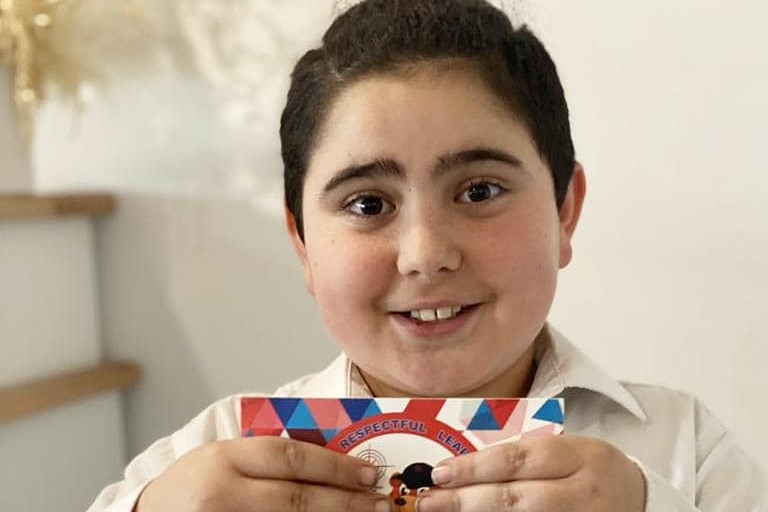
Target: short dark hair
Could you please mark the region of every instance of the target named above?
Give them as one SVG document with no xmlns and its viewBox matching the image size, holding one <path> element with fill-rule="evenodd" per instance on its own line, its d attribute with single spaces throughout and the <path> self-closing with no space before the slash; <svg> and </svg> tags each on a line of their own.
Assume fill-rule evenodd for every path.
<svg viewBox="0 0 768 512">
<path fill-rule="evenodd" d="M 565 197 L 575 162 L 567 104 L 555 65 L 541 42 L 525 25 L 515 28 L 505 13 L 484 0 L 366 0 L 353 6 L 334 21 L 323 37 L 321 46 L 304 54 L 293 70 L 287 102 L 282 114 L 280 131 L 284 169 L 284 186 L 286 206 L 295 218 L 298 232 L 303 239 L 303 187 L 310 156 L 332 103 L 344 88 L 368 75 L 396 70 L 407 66 L 452 60 L 476 70 L 493 91 L 526 125 L 542 158 L 549 166 L 555 186 L 555 200 L 559 210 Z"/>
</svg>

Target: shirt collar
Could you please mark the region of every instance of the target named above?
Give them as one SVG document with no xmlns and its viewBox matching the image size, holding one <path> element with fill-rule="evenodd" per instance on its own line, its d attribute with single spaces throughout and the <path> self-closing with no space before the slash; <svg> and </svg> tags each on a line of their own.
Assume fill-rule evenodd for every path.
<svg viewBox="0 0 768 512">
<path fill-rule="evenodd" d="M 587 390 L 605 396 L 624 408 L 642 421 L 646 421 L 647 417 L 639 402 L 619 381 L 615 380 L 584 354 L 571 342 L 548 323 L 537 340 L 537 351 L 536 355 L 537 371 L 528 396 L 543 397 L 551 397 L 560 395 L 567 389 Z"/>
<path fill-rule="evenodd" d="M 566 389 L 576 389 L 587 390 L 605 396 L 620 405 L 641 420 L 646 421 L 647 417 L 639 403 L 631 393 L 619 382 L 612 378 L 585 355 L 579 349 L 557 330 L 547 324 L 537 339 L 536 356 L 537 370 L 528 396 L 547 398 L 562 395 Z M 373 396 L 356 365 L 343 353 L 324 370 L 304 379 L 289 391 L 296 396 L 334 397 L 369 397 Z"/>
</svg>

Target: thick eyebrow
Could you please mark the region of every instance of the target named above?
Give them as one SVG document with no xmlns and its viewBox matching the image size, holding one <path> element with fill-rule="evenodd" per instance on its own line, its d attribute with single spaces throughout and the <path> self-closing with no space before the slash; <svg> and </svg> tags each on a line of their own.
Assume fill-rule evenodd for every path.
<svg viewBox="0 0 768 512">
<path fill-rule="evenodd" d="M 324 187 L 321 195 L 326 196 L 334 190 L 349 181 L 364 178 L 374 178 L 383 177 L 405 180 L 405 173 L 402 166 L 392 158 L 383 158 L 362 164 L 354 164 L 340 170 L 332 177 Z M 504 163 L 516 168 L 523 168 L 521 160 L 513 155 L 498 149 L 486 147 L 479 147 L 440 156 L 433 174 L 436 178 L 452 169 L 477 162 L 488 161 L 495 161 Z"/>
<path fill-rule="evenodd" d="M 322 195 L 325 196 L 346 182 L 351 180 L 363 178 L 373 178 L 380 177 L 395 178 L 399 180 L 403 180 L 405 175 L 402 167 L 399 163 L 392 159 L 385 158 L 362 164 L 349 166 L 337 172 L 328 182 L 323 189 Z"/>
<path fill-rule="evenodd" d="M 507 164 L 515 168 L 522 169 L 523 165 L 521 160 L 515 156 L 504 151 L 498 149 L 486 147 L 478 147 L 452 154 L 441 156 L 435 169 L 434 174 L 438 176 L 454 168 L 478 162 L 487 161 L 495 161 Z"/>
</svg>

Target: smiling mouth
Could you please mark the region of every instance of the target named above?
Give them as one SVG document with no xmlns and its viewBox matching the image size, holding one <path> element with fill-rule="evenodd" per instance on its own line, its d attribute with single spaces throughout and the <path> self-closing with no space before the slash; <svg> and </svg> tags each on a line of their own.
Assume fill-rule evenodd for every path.
<svg viewBox="0 0 768 512">
<path fill-rule="evenodd" d="M 409 319 L 424 323 L 436 323 L 452 319 L 462 315 L 464 313 L 470 309 L 476 307 L 476 305 L 468 305 L 466 306 L 450 306 L 433 309 L 422 309 L 398 312 L 396 314 Z"/>
</svg>

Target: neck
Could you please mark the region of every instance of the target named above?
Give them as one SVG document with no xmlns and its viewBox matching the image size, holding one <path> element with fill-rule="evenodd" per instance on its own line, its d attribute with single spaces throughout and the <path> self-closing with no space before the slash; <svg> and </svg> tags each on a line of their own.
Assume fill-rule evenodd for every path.
<svg viewBox="0 0 768 512">
<path fill-rule="evenodd" d="M 546 335 L 544 329 L 521 356 L 510 366 L 500 374 L 492 378 L 488 381 L 468 391 L 453 395 L 458 398 L 496 397 L 501 398 L 526 397 L 531 388 L 537 368 L 535 357 L 539 340 Z M 409 393 L 379 380 L 358 368 L 363 380 L 368 387 L 374 397 L 413 397 L 414 393 Z"/>
</svg>

